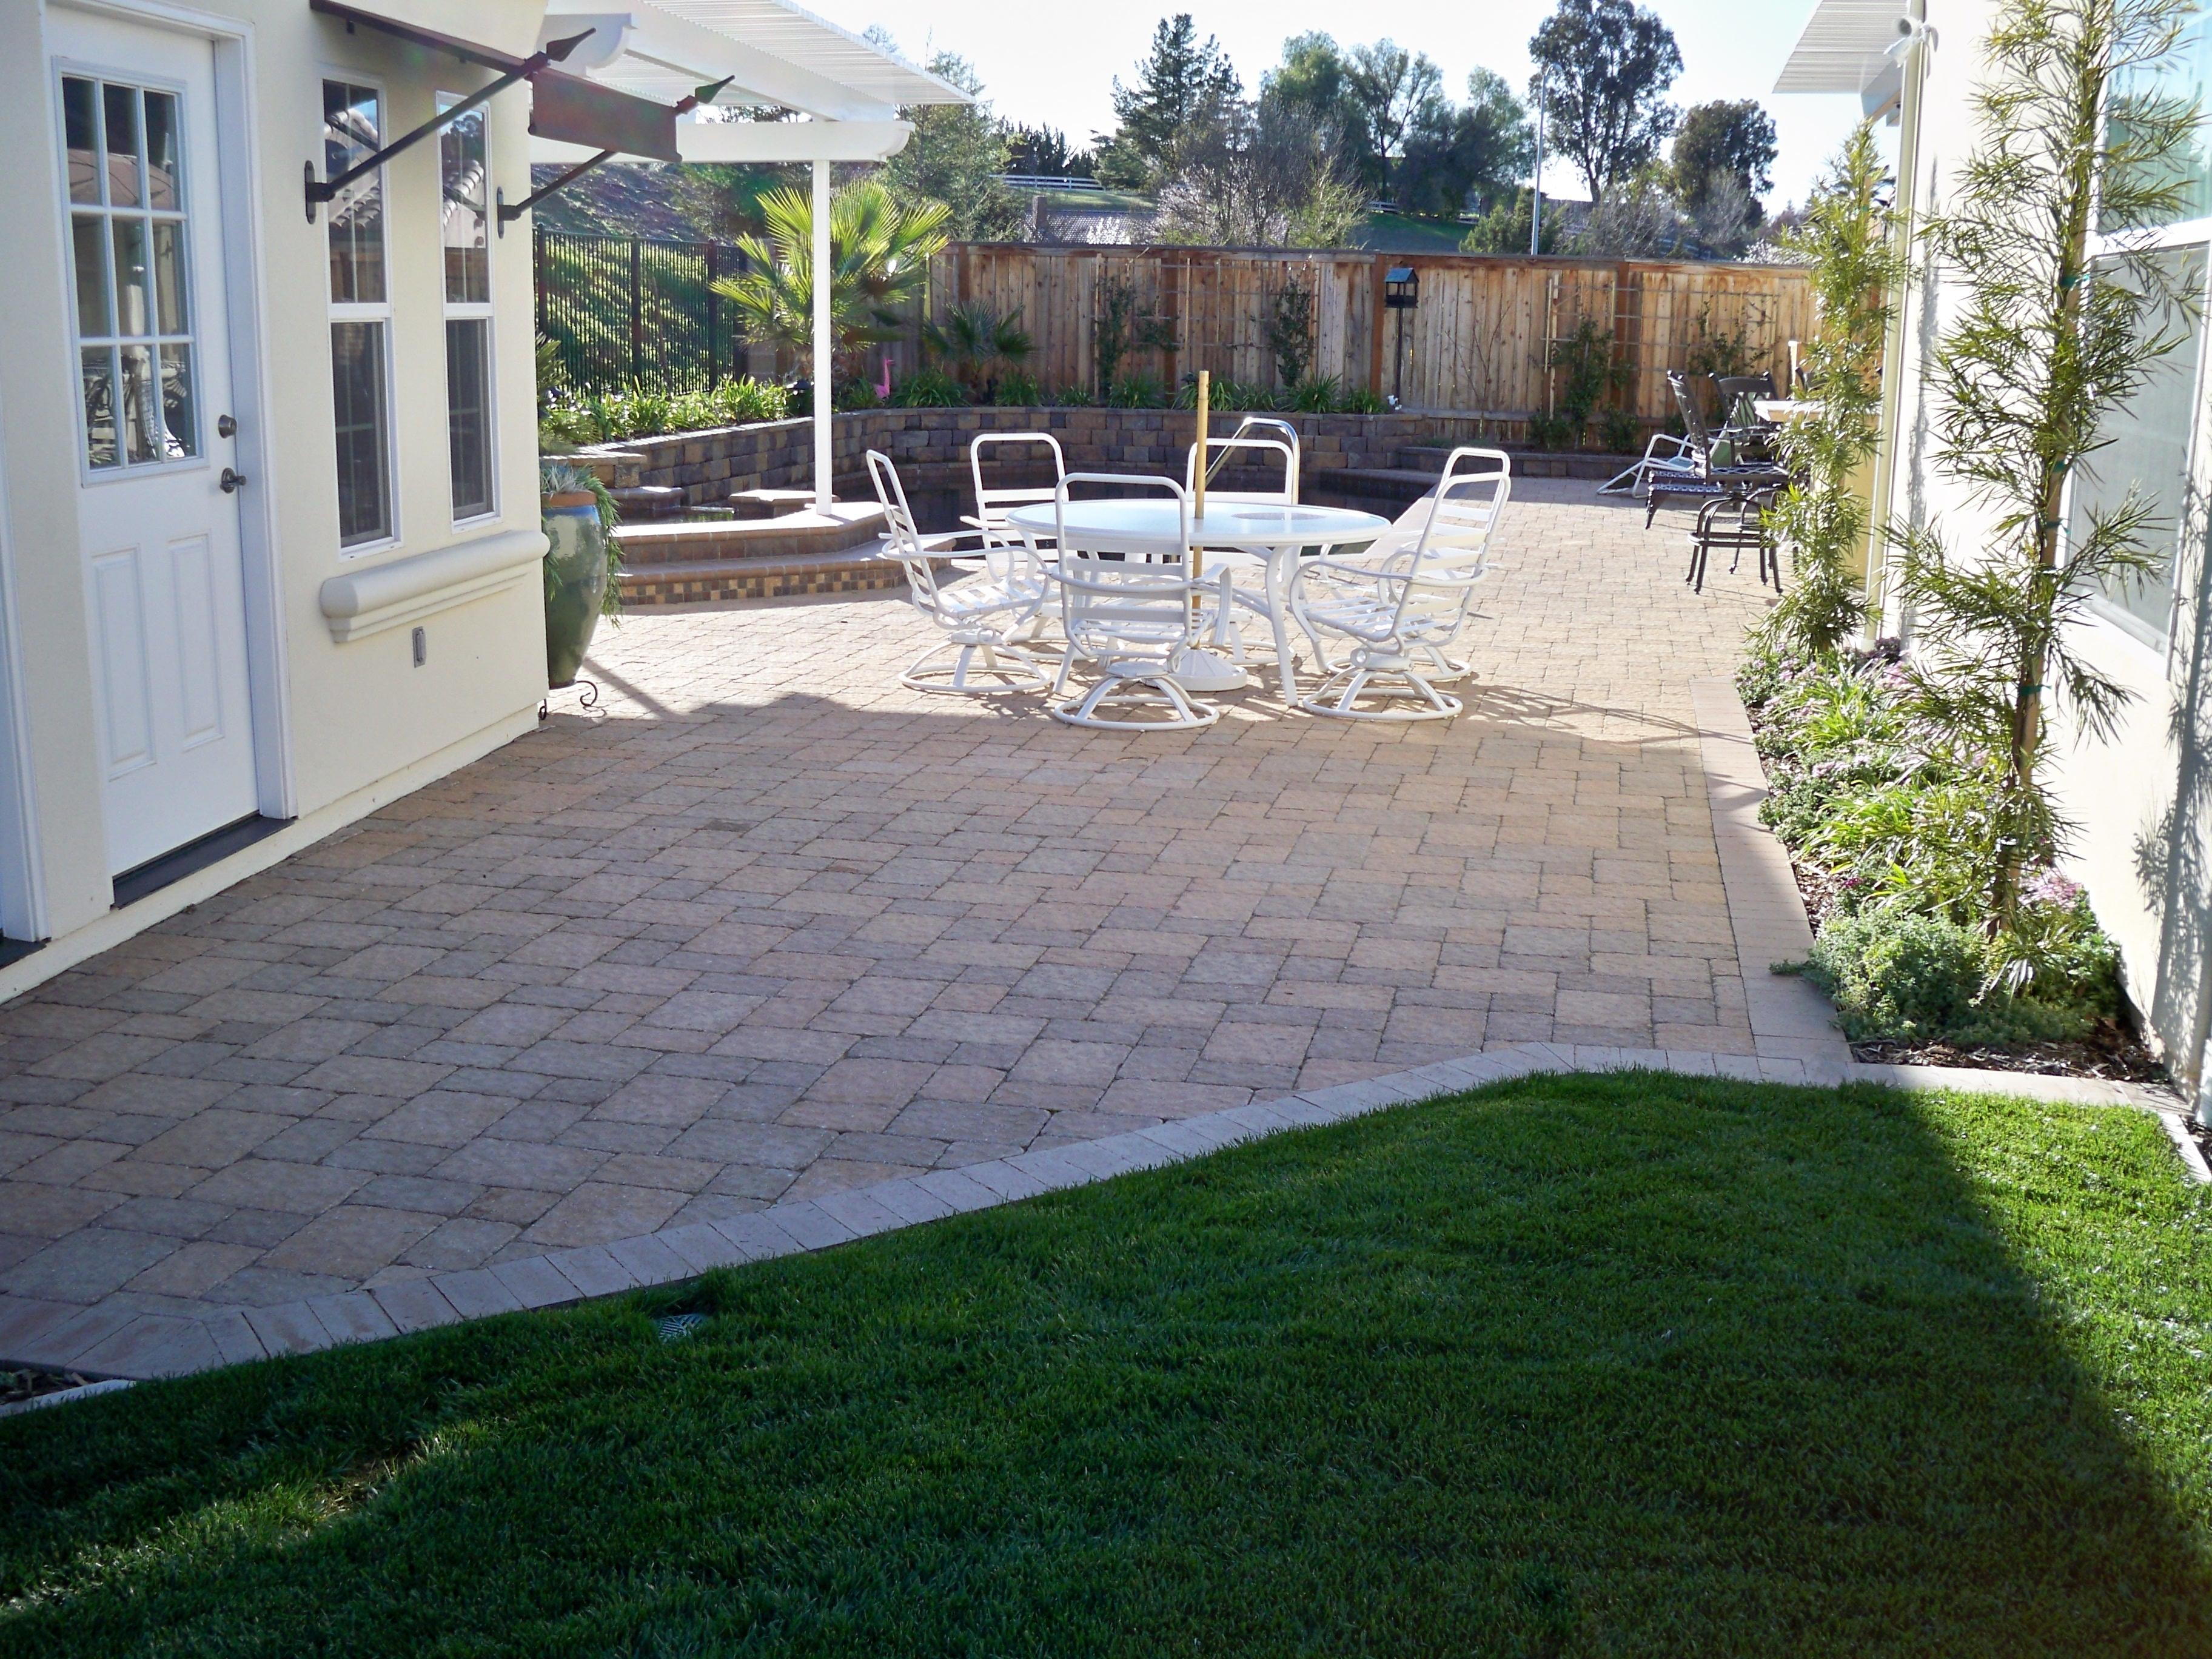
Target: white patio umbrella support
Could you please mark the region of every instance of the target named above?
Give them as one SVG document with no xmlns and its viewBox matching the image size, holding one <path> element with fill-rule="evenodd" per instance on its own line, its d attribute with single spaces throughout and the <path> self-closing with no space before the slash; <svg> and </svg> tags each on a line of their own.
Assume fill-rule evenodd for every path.
<svg viewBox="0 0 2212 1659">
<path fill-rule="evenodd" d="M 811 168 L 812 196 L 812 428 L 817 513 L 828 515 L 833 504 L 833 438 L 834 349 L 832 321 L 833 275 L 832 263 L 830 165 L 827 159 L 815 158 Z"/>
</svg>

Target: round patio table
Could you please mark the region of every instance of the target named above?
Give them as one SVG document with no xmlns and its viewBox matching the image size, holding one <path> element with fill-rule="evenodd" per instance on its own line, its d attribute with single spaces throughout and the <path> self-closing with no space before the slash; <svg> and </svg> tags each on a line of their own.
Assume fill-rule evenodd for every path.
<svg viewBox="0 0 2212 1659">
<path fill-rule="evenodd" d="M 1264 557 L 1266 609 L 1272 628 L 1285 704 L 1296 706 L 1295 666 L 1289 635 L 1289 587 L 1299 553 L 1307 548 L 1326 550 L 1370 544 L 1392 528 L 1390 521 L 1372 514 L 1332 507 L 1223 500 L 1209 500 L 1206 514 L 1190 518 L 1189 545 L 1200 551 L 1225 549 Z M 1099 499 L 1068 502 L 1066 518 L 1067 530 L 1103 551 L 1142 555 L 1178 552 L 1182 546 L 1182 515 L 1177 502 L 1163 499 Z M 1035 544 L 1056 537 L 1061 526 L 1054 503 L 1046 502 L 1010 510 L 1007 520 Z"/>
</svg>

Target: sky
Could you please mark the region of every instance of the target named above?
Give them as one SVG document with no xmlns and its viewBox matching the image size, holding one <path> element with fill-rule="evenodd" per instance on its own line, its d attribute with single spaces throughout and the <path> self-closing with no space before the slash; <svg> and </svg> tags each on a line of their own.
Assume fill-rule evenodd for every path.
<svg viewBox="0 0 2212 1659">
<path fill-rule="evenodd" d="M 1556 0 L 1484 0 L 1474 4 L 1349 7 L 1307 0 L 1190 0 L 1148 5 L 1118 0 L 1044 5 L 1035 0 L 800 0 L 806 8 L 855 33 L 880 23 L 914 60 L 949 49 L 975 64 L 997 112 L 1017 124 L 1054 125 L 1086 145 L 1092 133 L 1112 130 L 1111 81 L 1130 79 L 1160 15 L 1188 9 L 1201 31 L 1218 37 L 1250 92 L 1276 62 L 1285 38 L 1312 29 L 1333 33 L 1347 46 L 1385 34 L 1437 61 L 1454 96 L 1463 99 L 1468 72 L 1479 65 L 1498 72 L 1524 94 L 1531 67 L 1527 43 Z M 1778 122 L 1779 150 L 1769 206 L 1802 200 L 1826 161 L 1859 118 L 1856 97 L 1773 94 L 1771 88 L 1815 0 L 1644 0 L 1675 32 L 1685 69 L 1668 95 L 1679 106 L 1756 96 Z M 1572 169 L 1547 166 L 1547 191 L 1583 195 Z"/>
</svg>

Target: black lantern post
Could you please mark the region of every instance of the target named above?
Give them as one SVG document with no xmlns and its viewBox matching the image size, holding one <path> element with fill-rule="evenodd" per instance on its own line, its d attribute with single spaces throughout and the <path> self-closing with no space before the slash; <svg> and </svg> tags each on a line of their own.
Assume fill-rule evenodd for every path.
<svg viewBox="0 0 2212 1659">
<path fill-rule="evenodd" d="M 1389 268 L 1386 272 L 1386 308 L 1397 313 L 1395 358 L 1394 377 L 1394 401 L 1402 402 L 1403 356 L 1405 313 L 1418 307 L 1419 283 L 1418 272 L 1410 266 Z"/>
</svg>

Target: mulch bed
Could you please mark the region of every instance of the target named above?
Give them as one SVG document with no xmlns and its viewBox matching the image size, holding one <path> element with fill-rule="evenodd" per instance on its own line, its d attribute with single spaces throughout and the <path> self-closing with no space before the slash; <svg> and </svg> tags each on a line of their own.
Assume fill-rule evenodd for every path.
<svg viewBox="0 0 2212 1659">
<path fill-rule="evenodd" d="M 2172 1080 L 2165 1066 L 2133 1035 L 2106 1021 L 2084 1040 L 2014 1046 L 1958 1047 L 1939 1042 L 1922 1043 L 1887 1041 L 1855 1043 L 1850 1046 L 1854 1059 L 1862 1062 L 1982 1069 L 2148 1084 L 2169 1084 Z"/>
</svg>

